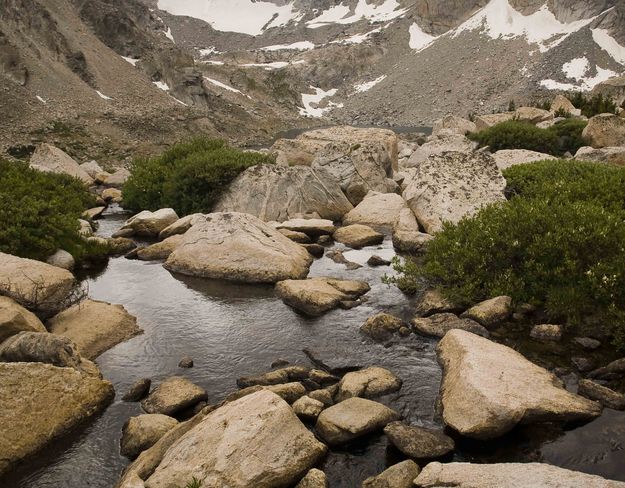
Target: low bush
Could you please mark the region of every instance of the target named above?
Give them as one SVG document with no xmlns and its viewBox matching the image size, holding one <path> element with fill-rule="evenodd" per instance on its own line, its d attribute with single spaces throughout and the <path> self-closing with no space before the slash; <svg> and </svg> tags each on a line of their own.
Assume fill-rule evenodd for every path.
<svg viewBox="0 0 625 488">
<path fill-rule="evenodd" d="M 131 174 L 123 189 L 124 205 L 131 210 L 155 210 L 168 207 L 174 208 L 180 216 L 196 212 L 209 212 L 224 189 L 245 169 L 258 164 L 268 164 L 274 162 L 269 156 L 252 152 L 246 152 L 229 147 L 224 141 L 202 138 L 178 144 L 157 157 L 136 160 L 131 167 Z"/>
<path fill-rule="evenodd" d="M 578 149 L 586 144 L 582 136 L 586 123 L 582 120 L 569 119 L 559 122 L 546 129 L 539 128 L 528 122 L 513 120 L 504 122 L 476 133 L 469 134 L 469 138 L 477 142 L 481 147 L 489 146 L 492 152 L 504 149 L 525 149 L 550 154 L 556 156 L 561 156 L 568 152 L 574 154 Z"/>
<path fill-rule="evenodd" d="M 612 98 L 601 94 L 597 94 L 592 96 L 587 96 L 580 92 L 575 92 L 567 95 L 567 97 L 576 108 L 581 110 L 581 114 L 589 118 L 602 113 L 611 113 L 615 114 L 617 110 L 617 106 Z"/>
<path fill-rule="evenodd" d="M 552 319 L 576 326 L 599 324 L 614 337 L 619 347 L 625 347 L 625 169 L 598 164 L 569 161 L 553 161 L 533 163 L 514 167 L 504 172 L 514 195 L 509 201 L 486 207 L 473 217 L 464 219 L 455 225 L 447 223 L 429 244 L 423 263 L 410 262 L 395 266 L 401 275 L 391 280 L 407 290 L 419 288 L 424 280 L 439 286 L 450 299 L 468 305 L 499 295 L 510 295 L 518 303 L 528 302 L 544 308 Z"/>
<path fill-rule="evenodd" d="M 0 251 L 23 257 L 37 259 L 45 259 L 60 248 L 70 252 L 78 259 L 100 250 L 92 249 L 95 245 L 86 243 L 78 234 L 79 227 L 78 220 L 84 210 L 95 205 L 95 200 L 80 181 L 67 175 L 40 172 L 29 168 L 27 164 L 0 160 Z"/>
</svg>

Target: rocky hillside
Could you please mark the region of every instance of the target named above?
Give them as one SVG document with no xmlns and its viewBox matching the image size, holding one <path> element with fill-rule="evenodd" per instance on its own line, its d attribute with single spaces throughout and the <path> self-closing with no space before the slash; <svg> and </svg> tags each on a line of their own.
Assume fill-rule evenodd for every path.
<svg viewBox="0 0 625 488">
<path fill-rule="evenodd" d="M 625 6 L 618 0 L 551 0 L 544 6 L 542 0 L 322 0 L 272 0 L 258 3 L 250 0 L 98 0 L 87 2 L 77 0 L 0 0 L 3 14 L 0 20 L 0 146 L 15 156 L 27 155 L 42 140 L 50 141 L 80 159 L 94 157 L 103 163 L 115 163 L 195 133 L 224 137 L 244 146 L 270 142 L 280 130 L 336 122 L 361 125 L 428 126 L 443 114 L 487 113 L 506 106 L 513 99 L 520 105 L 556 90 L 591 90 L 602 81 L 623 74 L 625 63 Z"/>
</svg>

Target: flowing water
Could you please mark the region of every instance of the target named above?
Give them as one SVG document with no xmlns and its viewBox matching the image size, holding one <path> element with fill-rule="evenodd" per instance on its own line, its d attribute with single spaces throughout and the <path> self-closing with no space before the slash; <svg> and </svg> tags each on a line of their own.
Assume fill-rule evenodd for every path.
<svg viewBox="0 0 625 488">
<path fill-rule="evenodd" d="M 381 283 L 381 277 L 389 268 L 372 268 L 364 264 L 371 254 L 390 258 L 394 253 L 388 240 L 381 246 L 346 252 L 346 258 L 365 265 L 353 272 L 325 257 L 314 262 L 310 275 L 365 280 L 372 284 L 366 303 L 354 309 L 332 311 L 319 318 L 306 318 L 296 313 L 275 296 L 271 286 L 234 284 L 172 275 L 159 264 L 112 258 L 106 268 L 86 279 L 91 298 L 122 304 L 137 317 L 144 333 L 107 351 L 96 360 L 104 376 L 114 383 L 117 396 L 113 404 L 76 433 L 53 443 L 35 461 L 31 461 L 0 482 L 0 488 L 111 488 L 128 462 L 119 453 L 119 439 L 123 424 L 130 417 L 141 413 L 139 404 L 121 402 L 120 398 L 132 383 L 143 377 L 151 377 L 154 384 L 171 375 L 184 375 L 207 390 L 210 403 L 216 403 L 235 389 L 237 377 L 268 371 L 273 360 L 285 359 L 294 364 L 311 365 L 302 349 L 308 349 L 328 363 L 363 366 L 379 365 L 390 369 L 404 381 L 401 390 L 380 400 L 399 411 L 410 424 L 434 427 L 441 425 L 436 413 L 436 401 L 441 375 L 436 359 L 435 341 L 417 336 L 398 338 L 386 346 L 375 343 L 358 332 L 360 325 L 372 314 L 385 311 L 409 318 L 411 301 L 397 290 Z M 519 429 L 497 442 L 484 444 L 461 441 L 455 459 L 487 462 L 540 460 L 568 468 L 625 480 L 625 417 L 623 413 L 607 410 L 600 418 L 589 424 L 566 432 L 546 427 Z M 359 487 L 361 481 L 401 459 L 401 455 L 389 446 L 384 436 L 374 435 L 344 449 L 331 452 L 321 467 L 328 475 L 331 487 Z M 124 219 L 124 215 L 112 214 L 101 221 L 100 235 L 110 235 Z M 195 368 L 184 370 L 177 368 L 178 361 L 187 354 L 194 359 Z"/>
</svg>

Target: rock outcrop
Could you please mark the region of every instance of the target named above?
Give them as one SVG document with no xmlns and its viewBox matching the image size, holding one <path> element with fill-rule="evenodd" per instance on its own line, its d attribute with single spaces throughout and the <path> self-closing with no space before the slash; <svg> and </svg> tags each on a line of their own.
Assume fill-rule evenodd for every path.
<svg viewBox="0 0 625 488">
<path fill-rule="evenodd" d="M 510 348 L 461 330 L 450 330 L 437 346 L 438 359 L 444 369 L 440 395 L 444 422 L 463 435 L 478 439 L 491 439 L 503 435 L 517 425 L 543 421 L 564 422 L 589 420 L 599 415 L 602 409 L 599 404 L 568 392 L 554 375 L 525 359 L 522 355 Z"/>
<path fill-rule="evenodd" d="M 300 279 L 306 277 L 312 258 L 306 250 L 257 218 L 251 215 L 238 213 L 213 213 L 206 216 L 204 221 L 196 224 L 185 233 L 182 240 L 166 261 L 165 267 L 171 271 L 193 276 L 234 281 L 258 283 L 272 283 L 288 279 Z"/>
<path fill-rule="evenodd" d="M 420 223 L 430 235 L 440 231 L 444 221 L 455 223 L 464 217 L 473 215 L 483 206 L 505 200 L 504 193 L 506 182 L 492 157 L 484 153 L 474 153 L 470 154 L 454 152 L 450 152 L 442 155 L 432 156 L 420 163 L 415 173 L 408 183 L 403 195 Z"/>
<path fill-rule="evenodd" d="M 69 299 L 76 286 L 74 276 L 68 271 L 39 261 L 21 258 L 8 254 L 0 253 L 0 295 L 8 296 L 26 308 L 38 314 L 46 316 L 56 313 L 66 307 Z"/>
<path fill-rule="evenodd" d="M 443 486 L 451 486 L 459 488 L 492 488 L 496 487 L 517 488 L 550 488 L 554 487 L 565 488 L 591 487 L 596 488 L 625 488 L 625 482 L 607 480 L 601 477 L 573 471 L 542 463 L 509 463 L 491 464 L 445 463 L 433 462 L 425 466 L 414 482 L 416 487 L 425 488 L 437 488 Z"/>
<path fill-rule="evenodd" d="M 77 178 L 87 185 L 93 184 L 94 180 L 77 162 L 62 150 L 46 143 L 41 143 L 31 157 L 30 162 L 31 167 L 40 171 L 64 174 Z"/>
<path fill-rule="evenodd" d="M 424 144 L 415 150 L 405 164 L 406 168 L 418 168 L 424 161 L 433 156 L 440 156 L 447 152 L 457 152 L 469 154 L 473 152 L 477 145 L 466 137 L 448 129 L 439 131 L 438 135 L 432 137 Z"/>
<path fill-rule="evenodd" d="M 73 341 L 82 355 L 89 359 L 94 359 L 110 348 L 140 333 L 142 329 L 138 327 L 136 318 L 128 313 L 122 305 L 115 305 L 104 302 L 87 299 L 79 304 L 75 305 L 53 317 L 48 323 L 48 327 L 51 333 L 66 337 Z"/>
<path fill-rule="evenodd" d="M 548 154 L 522 149 L 512 149 L 508 150 L 500 150 L 494 153 L 493 156 L 498 168 L 502 171 L 518 164 L 524 164 L 537 161 L 550 160 L 555 159 L 554 156 Z"/>
<path fill-rule="evenodd" d="M 221 486 L 267 488 L 292 485 L 302 478 L 321 458 L 326 453 L 326 447 L 309 432 L 285 402 L 276 395 L 267 391 L 259 391 L 223 406 L 207 415 L 171 444 L 153 473 L 145 480 L 145 488 L 165 488 L 185 486 L 193 476 L 203 481 L 203 485 L 209 487 Z"/>
<path fill-rule="evenodd" d="M 40 363 L 0 363 L 0 451 L 2 455 L 0 461 L 0 476 L 19 462 L 34 454 L 55 438 L 68 432 L 85 420 L 102 410 L 112 400 L 114 393 L 112 385 L 96 376 L 83 374 L 72 368 L 62 368 Z"/>
<path fill-rule="evenodd" d="M 593 117 L 589 120 L 588 124 L 582 133 L 582 137 L 590 141 L 591 145 L 595 148 L 625 146 L 625 119 L 616 115 L 610 114 L 601 114 Z"/>
</svg>

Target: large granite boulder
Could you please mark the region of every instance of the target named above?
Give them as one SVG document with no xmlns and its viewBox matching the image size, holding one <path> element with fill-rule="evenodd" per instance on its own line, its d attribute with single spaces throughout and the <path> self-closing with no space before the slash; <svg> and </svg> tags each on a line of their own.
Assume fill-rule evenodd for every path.
<svg viewBox="0 0 625 488">
<path fill-rule="evenodd" d="M 130 236 L 153 237 L 158 237 L 161 231 L 180 219 L 174 210 L 170 208 L 165 208 L 152 212 L 146 210 L 139 213 L 127 220 L 121 228 L 114 236 L 128 237 Z"/>
<path fill-rule="evenodd" d="M 162 260 L 166 260 L 184 239 L 184 236 L 180 234 L 175 234 L 157 243 L 152 244 L 137 251 L 137 259 L 147 261 Z"/>
<path fill-rule="evenodd" d="M 423 488 L 438 488 L 444 486 L 459 488 L 555 488 L 578 488 L 582 487 L 603 488 L 625 488 L 625 482 L 607 480 L 599 476 L 573 471 L 542 463 L 503 463 L 495 464 L 445 463 L 433 462 L 425 466 L 419 475 L 414 481 L 416 487 Z"/>
<path fill-rule="evenodd" d="M 66 174 L 76 178 L 80 180 L 87 185 L 92 185 L 94 180 L 77 162 L 62 150 L 46 143 L 41 143 L 37 148 L 31 157 L 30 162 L 31 167 L 40 171 L 47 172 Z"/>
<path fill-rule="evenodd" d="M 513 112 L 502 112 L 504 113 L 487 114 L 479 116 L 475 118 L 475 122 L 477 130 L 480 131 L 487 129 L 495 125 L 512 120 L 513 120 L 515 113 Z"/>
<path fill-rule="evenodd" d="M 542 109 L 534 107 L 519 107 L 514 114 L 513 119 L 518 121 L 527 122 L 535 125 L 546 121 L 550 121 L 554 119 L 554 116 L 552 112 Z"/>
<path fill-rule="evenodd" d="M 0 363 L 0 454 L 0 476 L 22 460 L 31 456 L 43 448 L 52 440 L 68 432 L 107 406 L 114 396 L 113 385 L 94 375 L 87 375 L 71 368 L 63 368 L 41 363 Z"/>
<path fill-rule="evenodd" d="M 558 94 L 553 100 L 550 107 L 550 111 L 555 114 L 556 112 L 561 111 L 572 115 L 577 116 L 581 115 L 581 110 L 575 108 L 575 107 L 568 98 L 563 95 Z"/>
<path fill-rule="evenodd" d="M 394 247 L 397 251 L 404 252 L 418 253 L 425 250 L 428 244 L 434 237 L 428 234 L 421 232 L 416 218 L 413 212 L 410 208 L 405 208 L 400 211 L 393 228 L 392 241 Z"/>
<path fill-rule="evenodd" d="M 594 95 L 599 94 L 613 99 L 617 105 L 621 105 L 625 100 L 625 76 L 618 77 L 614 77 L 600 83 L 594 87 L 592 93 Z"/>
<path fill-rule="evenodd" d="M 161 438 L 178 424 L 177 420 L 166 415 L 160 414 L 144 414 L 139 416 L 131 417 L 124 425 L 122 431 L 122 437 L 120 443 L 120 450 L 121 454 L 131 459 L 135 458 L 143 451 L 153 446 Z"/>
<path fill-rule="evenodd" d="M 54 316 L 48 323 L 48 327 L 51 333 L 66 337 L 74 342 L 83 356 L 90 359 L 94 359 L 110 348 L 140 333 L 136 318 L 127 312 L 123 305 L 115 305 L 104 302 L 88 299 Z"/>
<path fill-rule="evenodd" d="M 588 146 L 580 148 L 574 156 L 576 160 L 594 162 L 605 162 L 625 166 L 625 146 L 617 147 L 611 147 L 595 148 Z"/>
<path fill-rule="evenodd" d="M 395 193 L 386 193 L 370 192 L 366 196 L 354 209 L 350 211 L 343 217 L 343 225 L 360 224 L 368 226 L 380 231 L 391 231 L 402 209 L 406 209 L 407 205 L 402 196 Z"/>
<path fill-rule="evenodd" d="M 432 156 L 421 163 L 408 183 L 403 195 L 420 223 L 430 235 L 440 231 L 444 221 L 455 223 L 464 217 L 473 215 L 483 206 L 505 200 L 504 191 L 507 184 L 491 155 L 479 152 L 470 154 L 454 152 L 450 152 L 442 155 Z"/>
<path fill-rule="evenodd" d="M 457 152 L 471 154 L 478 145 L 463 135 L 451 131 L 445 130 L 430 139 L 414 151 L 404 166 L 407 168 L 416 168 L 429 158 L 433 156 L 438 156 L 448 152 Z"/>
<path fill-rule="evenodd" d="M 183 274 L 208 278 L 257 283 L 272 283 L 288 279 L 301 279 L 307 275 L 312 259 L 306 249 L 290 240 L 275 229 L 252 215 L 237 213 L 214 213 L 206 215 L 205 220 L 193 226 L 183 235 L 183 239 L 167 259 L 165 266 L 168 270 Z"/>
<path fill-rule="evenodd" d="M 323 456 L 327 450 L 300 421 L 286 402 L 270 391 L 258 391 L 221 407 L 208 414 L 169 446 L 154 472 L 145 481 L 144 488 L 161 488 L 184 487 L 194 476 L 203 481 L 203 486 L 241 488 L 248 487 L 267 488 L 292 486 L 306 474 Z"/>
<path fill-rule="evenodd" d="M 207 400 L 207 394 L 204 389 L 196 385 L 186 378 L 178 376 L 173 376 L 162 381 L 157 388 L 152 391 L 147 398 L 142 401 L 141 406 L 148 414 L 156 414 L 173 415 L 187 408 L 195 406 L 199 402 Z"/>
<path fill-rule="evenodd" d="M 476 132 L 477 128 L 474 122 L 455 115 L 448 115 L 440 119 L 436 120 L 433 125 L 432 134 L 433 136 L 437 136 L 444 130 L 452 131 L 461 135 L 465 135 L 468 133 Z"/>
<path fill-rule="evenodd" d="M 340 228 L 335 231 L 333 235 L 334 240 L 352 248 L 358 249 L 367 246 L 381 244 L 384 239 L 384 235 L 374 230 L 368 226 L 360 224 L 352 224 Z"/>
<path fill-rule="evenodd" d="M 508 432 L 518 424 L 547 421 L 562 422 L 591 420 L 601 413 L 601 405 L 568 392 L 553 374 L 534 364 L 512 349 L 463 330 L 450 330 L 437 346 L 438 359 L 444 369 L 440 395 L 444 422 L 463 435 L 481 440 L 496 438 Z"/>
<path fill-rule="evenodd" d="M 194 213 L 181 218 L 176 221 L 168 226 L 159 233 L 159 240 L 163 241 L 164 240 L 175 235 L 180 235 L 185 233 L 195 224 L 204 220 L 204 214 L 198 213 Z"/>
<path fill-rule="evenodd" d="M 499 296 L 481 302 L 473 306 L 464 312 L 460 317 L 470 319 L 475 321 L 486 327 L 492 327 L 506 320 L 511 316 L 513 311 L 512 302 L 512 298 L 508 296 Z"/>
<path fill-rule="evenodd" d="M 336 227 L 332 221 L 327 219 L 309 218 L 311 219 L 303 218 L 293 218 L 276 225 L 277 230 L 286 230 L 303 233 L 312 238 L 335 233 Z"/>
<path fill-rule="evenodd" d="M 21 305 L 39 315 L 46 316 L 56 313 L 66 307 L 76 286 L 76 282 L 72 273 L 61 268 L 34 260 L 22 258 L 0 252 L 0 294 L 12 298 Z"/>
<path fill-rule="evenodd" d="M 299 214 L 316 213 L 324 219 L 339 220 L 354 207 L 343 192 L 339 183 L 329 172 L 322 169 L 314 170 L 309 167 L 283 167 L 275 165 L 258 165 L 247 169 L 234 180 L 215 206 L 214 210 L 218 212 L 240 212 L 253 215 L 265 221 L 284 221 Z"/>
<path fill-rule="evenodd" d="M 548 154 L 522 149 L 511 149 L 507 150 L 500 150 L 492 154 L 498 168 L 502 171 L 518 164 L 524 164 L 537 161 L 550 160 L 555 159 L 554 156 Z"/>
<path fill-rule="evenodd" d="M 337 445 L 346 443 L 363 436 L 383 429 L 388 424 L 401 418 L 398 413 L 382 404 L 369 400 L 357 397 L 353 397 L 341 402 L 326 409 L 319 415 L 315 429 L 324 441 L 331 445 Z"/>
<path fill-rule="evenodd" d="M 24 331 L 29 332 L 48 332 L 43 324 L 34 314 L 23 307 L 9 297 L 0 296 L 0 344 L 5 340 L 14 335 Z"/>
<path fill-rule="evenodd" d="M 336 401 L 341 402 L 349 398 L 358 397 L 373 398 L 391 393 L 399 390 L 402 385 L 402 380 L 397 377 L 389 370 L 379 367 L 374 366 L 361 370 L 347 373 L 341 380 L 338 385 L 338 390 L 336 394 Z"/>
<path fill-rule="evenodd" d="M 600 114 L 591 118 L 582 133 L 582 137 L 588 140 L 594 148 L 625 146 L 625 118 L 612 114 Z"/>
<path fill-rule="evenodd" d="M 286 304 L 307 315 L 318 316 L 338 306 L 343 302 L 355 300 L 370 290 L 370 286 L 365 282 L 339 280 L 330 278 L 317 277 L 304 280 L 287 280 L 277 283 L 275 289 L 277 294 Z"/>
</svg>

